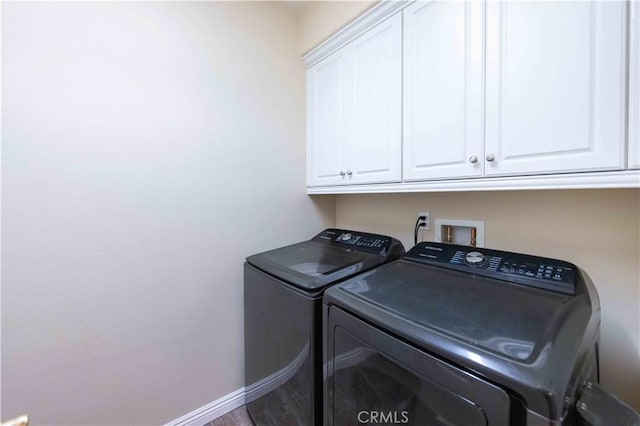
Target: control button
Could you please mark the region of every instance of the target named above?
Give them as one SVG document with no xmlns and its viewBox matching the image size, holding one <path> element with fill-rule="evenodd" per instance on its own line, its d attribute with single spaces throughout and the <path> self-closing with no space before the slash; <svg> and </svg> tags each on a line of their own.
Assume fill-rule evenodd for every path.
<svg viewBox="0 0 640 426">
<path fill-rule="evenodd" d="M 466 254 L 465 259 L 465 260 L 468 264 L 475 265 L 479 265 L 485 262 L 485 257 L 482 253 L 473 251 L 475 252 L 470 252 Z"/>
<path fill-rule="evenodd" d="M 344 233 L 346 234 L 342 234 L 340 238 L 342 239 L 340 240 L 346 241 L 350 240 L 352 238 L 352 234 L 348 233 Z"/>
</svg>

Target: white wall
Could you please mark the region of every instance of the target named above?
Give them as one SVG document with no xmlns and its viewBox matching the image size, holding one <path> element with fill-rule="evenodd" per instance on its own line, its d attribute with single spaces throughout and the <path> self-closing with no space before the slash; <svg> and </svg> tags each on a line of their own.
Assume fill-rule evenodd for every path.
<svg viewBox="0 0 640 426">
<path fill-rule="evenodd" d="M 33 425 L 157 424 L 169 421 L 243 386 L 242 260 L 246 255 L 306 238 L 335 221 L 334 197 L 309 198 L 305 195 L 304 150 L 304 67 L 298 53 L 296 12 L 276 3 L 4 3 L 2 14 L 2 419 L 29 412 Z"/>
</svg>

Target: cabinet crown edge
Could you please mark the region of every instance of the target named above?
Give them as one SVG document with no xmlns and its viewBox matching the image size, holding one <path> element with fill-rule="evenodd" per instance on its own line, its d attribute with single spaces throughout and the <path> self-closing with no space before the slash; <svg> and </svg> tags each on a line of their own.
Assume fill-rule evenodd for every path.
<svg viewBox="0 0 640 426">
<path fill-rule="evenodd" d="M 302 56 L 307 68 L 311 67 L 332 53 L 336 51 L 371 28 L 407 6 L 416 0 L 383 0 L 378 3 L 351 22 L 307 53 Z"/>
<path fill-rule="evenodd" d="M 620 171 L 589 172 L 501 177 L 466 178 L 460 179 L 408 182 L 383 184 L 352 185 L 307 187 L 307 194 L 311 195 L 330 194 L 404 193 L 423 192 L 503 191 L 524 190 L 560 190 L 583 189 L 640 189 L 640 170 L 624 170 Z"/>
</svg>

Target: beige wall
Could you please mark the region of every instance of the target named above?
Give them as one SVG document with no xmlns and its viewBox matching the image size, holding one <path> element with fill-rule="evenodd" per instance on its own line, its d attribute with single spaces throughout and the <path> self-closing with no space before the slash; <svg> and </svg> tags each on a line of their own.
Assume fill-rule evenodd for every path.
<svg viewBox="0 0 640 426">
<path fill-rule="evenodd" d="M 310 237 L 335 221 L 334 197 L 308 198 L 305 191 L 304 110 L 304 67 L 298 51 L 297 14 L 281 4 L 260 2 L 146 3 L 4 3 L 2 9 L 2 419 L 29 412 L 32 425 L 104 425 L 163 424 L 243 387 L 243 316 L 242 261 L 247 255 Z"/>
<path fill-rule="evenodd" d="M 586 269 L 596 284 L 601 298 L 602 308 L 602 383 L 636 408 L 640 410 L 640 215 L 638 190 L 587 190 L 581 191 L 544 191 L 403 194 L 383 195 L 339 195 L 336 202 L 337 226 L 391 234 L 400 238 L 409 249 L 413 244 L 412 238 L 413 226 L 419 211 L 431 211 L 432 219 L 439 218 L 481 220 L 486 221 L 486 245 L 495 248 L 536 254 L 569 260 Z M 356 5 L 340 2 L 316 2 L 313 7 L 305 7 L 301 12 L 299 33 L 301 52 L 306 52 L 356 17 L 375 2 L 361 5 L 361 11 Z M 425 240 L 433 239 L 433 231 L 422 233 Z"/>
<path fill-rule="evenodd" d="M 360 15 L 365 11 L 378 2 L 378 1 L 364 0 L 362 1 L 309 1 L 304 4 L 300 11 L 299 40 L 299 50 L 301 54 L 307 53 L 334 33 Z"/>
<path fill-rule="evenodd" d="M 432 222 L 437 218 L 477 220 L 485 222 L 485 246 L 493 248 L 539 255 L 567 260 L 585 269 L 594 281 L 600 296 L 602 309 L 601 352 L 602 384 L 639 410 L 640 407 L 640 190 L 576 190 L 572 191 L 533 191 L 360 195 L 345 195 L 336 197 L 337 227 L 384 233 L 399 237 L 408 249 L 413 246 L 413 227 L 419 211 L 431 211 Z M 422 233 L 422 241 L 434 240 L 433 229 Z"/>
</svg>

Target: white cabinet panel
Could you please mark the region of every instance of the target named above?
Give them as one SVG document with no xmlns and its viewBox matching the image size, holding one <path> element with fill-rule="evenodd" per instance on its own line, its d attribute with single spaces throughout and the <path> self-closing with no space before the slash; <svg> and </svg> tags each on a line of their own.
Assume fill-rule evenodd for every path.
<svg viewBox="0 0 640 426">
<path fill-rule="evenodd" d="M 369 30 L 333 54 L 309 68 L 307 75 L 307 170 L 307 186 L 319 186 L 395 182 L 401 181 L 401 161 L 402 139 L 401 118 L 402 16 L 399 12 Z"/>
<path fill-rule="evenodd" d="M 483 171 L 483 76 L 484 4 L 480 2 L 416 2 L 404 10 L 404 62 L 403 175 L 405 180 L 481 176 Z"/>
<path fill-rule="evenodd" d="M 631 10 L 630 29 L 630 38 L 629 61 L 630 65 L 629 76 L 629 129 L 628 136 L 629 140 L 628 163 L 628 168 L 640 168 L 640 3 L 637 1 L 632 1 L 630 5 Z"/>
<path fill-rule="evenodd" d="M 308 70 L 307 75 L 307 155 L 308 185 L 312 186 L 344 184 L 346 180 L 345 154 L 344 149 L 347 139 L 347 68 L 346 49 L 335 53 Z"/>
<path fill-rule="evenodd" d="M 308 185 L 313 193 L 437 190 L 445 188 L 502 189 L 637 187 L 638 170 L 622 171 L 625 167 L 640 169 L 640 3 L 633 1 L 429 1 L 382 2 L 306 57 L 308 66 Z"/>
<path fill-rule="evenodd" d="M 348 165 L 349 183 L 396 182 L 401 181 L 401 85 L 401 29 L 402 23 L 401 14 L 397 14 L 361 36 L 348 47 L 350 81 L 349 144 Z"/>
<path fill-rule="evenodd" d="M 494 156 L 495 160 L 485 164 L 485 175 L 544 173 L 616 169 L 624 167 L 625 41 L 625 2 L 487 2 L 486 113 L 485 156 Z"/>
</svg>

